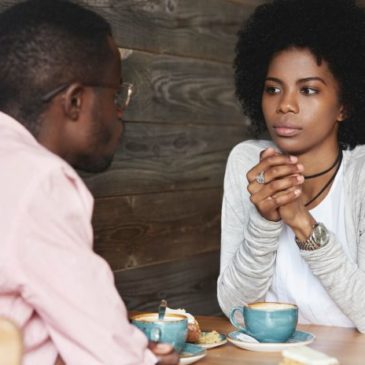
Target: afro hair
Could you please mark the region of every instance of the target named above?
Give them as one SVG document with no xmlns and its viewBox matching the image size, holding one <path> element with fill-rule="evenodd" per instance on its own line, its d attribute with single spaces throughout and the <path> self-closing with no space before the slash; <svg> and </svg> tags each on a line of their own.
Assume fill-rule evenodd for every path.
<svg viewBox="0 0 365 365">
<path fill-rule="evenodd" d="M 236 94 L 243 108 L 244 113 L 251 119 L 253 130 L 256 136 L 265 131 L 266 127 L 261 107 L 262 92 L 265 78 L 270 61 L 277 52 L 293 47 L 309 49 L 320 64 L 323 60 L 327 62 L 330 70 L 340 85 L 340 99 L 345 108 L 347 119 L 339 125 L 339 142 L 344 146 L 352 148 L 357 145 L 365 142 L 365 126 L 364 122 L 365 114 L 365 12 L 351 0 L 274 0 L 268 3 L 258 6 L 253 14 L 239 32 L 234 63 Z"/>
</svg>

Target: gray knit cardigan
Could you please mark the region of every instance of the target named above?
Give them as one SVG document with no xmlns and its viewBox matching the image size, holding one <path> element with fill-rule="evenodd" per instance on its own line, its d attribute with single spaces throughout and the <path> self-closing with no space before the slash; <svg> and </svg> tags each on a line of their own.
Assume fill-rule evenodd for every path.
<svg viewBox="0 0 365 365">
<path fill-rule="evenodd" d="M 246 174 L 259 160 L 259 152 L 272 144 L 268 141 L 251 140 L 240 143 L 232 150 L 228 159 L 225 176 L 222 213 L 221 254 L 221 268 L 217 286 L 218 301 L 224 313 L 228 316 L 231 308 L 238 305 L 263 300 L 270 287 L 274 270 L 278 241 L 283 223 L 268 221 L 261 216 L 249 199 Z M 339 307 L 352 321 L 360 332 L 365 333 L 365 234 L 365 165 L 365 146 L 359 146 L 350 151 L 346 150 L 343 154 L 343 166 L 345 197 L 346 201 L 345 222 L 350 258 L 344 252 L 335 235 L 331 233 L 330 242 L 323 248 L 313 251 L 301 251 L 301 255 L 305 259 L 314 275 L 319 279 L 326 290 Z"/>
</svg>

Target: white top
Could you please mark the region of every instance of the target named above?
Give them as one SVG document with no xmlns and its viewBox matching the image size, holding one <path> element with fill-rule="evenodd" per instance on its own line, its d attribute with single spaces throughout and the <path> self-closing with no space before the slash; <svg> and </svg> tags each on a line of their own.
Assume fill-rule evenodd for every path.
<svg viewBox="0 0 365 365">
<path fill-rule="evenodd" d="M 330 325 L 346 327 L 354 327 L 354 324 L 343 313 L 329 295 L 319 280 L 314 275 L 309 268 L 307 262 L 301 257 L 299 249 L 295 243 L 294 233 L 289 226 L 284 225 L 279 238 L 279 246 L 277 252 L 276 263 L 271 286 L 266 296 L 266 301 L 277 301 L 294 303 L 298 305 L 299 309 L 299 323 L 315 323 L 323 325 Z M 321 222 L 331 231 L 335 233 L 347 256 L 350 257 L 347 242 L 345 225 L 344 206 L 343 166 L 341 166 L 333 183 L 329 192 L 323 201 L 316 207 L 310 211 L 316 221 Z"/>
<path fill-rule="evenodd" d="M 224 313 L 228 316 L 232 307 L 264 300 L 272 285 L 272 280 L 276 267 L 276 259 L 280 236 L 284 225 L 282 221 L 276 222 L 269 221 L 262 217 L 250 200 L 250 195 L 247 189 L 248 183 L 246 173 L 259 162 L 260 152 L 273 144 L 269 141 L 250 140 L 238 144 L 232 151 L 228 160 L 225 176 L 222 212 L 221 271 L 218 279 L 217 288 L 218 301 Z M 365 333 L 365 311 L 363 303 L 365 302 L 365 181 L 365 146 L 358 146 L 352 150 L 344 150 L 342 163 L 343 193 L 342 202 L 335 201 L 330 204 L 339 204 L 344 208 L 338 209 L 331 207 L 324 216 L 331 215 L 334 211 L 343 212 L 344 220 L 340 216 L 332 218 L 336 233 L 331 230 L 329 243 L 325 247 L 312 251 L 300 250 L 300 255 L 307 264 L 310 271 L 345 315 L 350 319 L 359 331 Z M 340 219 L 346 228 L 346 241 L 338 235 L 336 219 Z M 311 293 L 311 300 L 315 302 L 319 300 Z M 348 243 L 343 247 L 344 242 Z"/>
</svg>

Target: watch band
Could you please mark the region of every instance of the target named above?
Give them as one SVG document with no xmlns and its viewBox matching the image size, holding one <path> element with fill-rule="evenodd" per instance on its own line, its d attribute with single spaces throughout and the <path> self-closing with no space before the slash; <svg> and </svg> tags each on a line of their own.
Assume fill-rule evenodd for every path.
<svg viewBox="0 0 365 365">
<path fill-rule="evenodd" d="M 327 228 L 321 223 L 315 223 L 312 228 L 312 231 L 310 235 L 307 240 L 303 241 L 301 241 L 296 237 L 295 236 L 295 241 L 298 246 L 301 250 L 310 251 L 316 250 L 320 248 L 325 246 L 329 241 L 329 234 Z"/>
</svg>

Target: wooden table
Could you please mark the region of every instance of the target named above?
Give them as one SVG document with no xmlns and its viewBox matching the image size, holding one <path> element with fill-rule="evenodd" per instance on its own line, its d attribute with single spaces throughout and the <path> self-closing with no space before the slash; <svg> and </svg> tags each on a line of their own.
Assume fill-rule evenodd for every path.
<svg viewBox="0 0 365 365">
<path fill-rule="evenodd" d="M 10 321 L 4 318 L 0 318 L 0 365 L 20 365 L 21 361 L 22 349 L 22 341 L 20 332 L 18 328 Z"/>
<path fill-rule="evenodd" d="M 299 329 L 305 331 L 313 333 L 316 337 L 313 343 L 308 346 L 325 353 L 338 359 L 341 365 L 360 365 L 365 364 L 365 335 L 361 334 L 355 330 L 351 329 L 313 325 L 298 325 Z M 236 365 L 276 365 L 281 361 L 282 357 L 280 352 L 271 352 L 269 353 L 249 351 L 238 348 L 229 342 L 223 346 L 208 350 L 207 356 L 196 363 L 198 365 L 203 365 L 207 364 L 212 365 Z M 221 333 L 227 334 L 235 329 L 226 318 L 219 317 L 196 316 L 202 330 L 216 330 Z"/>
</svg>

